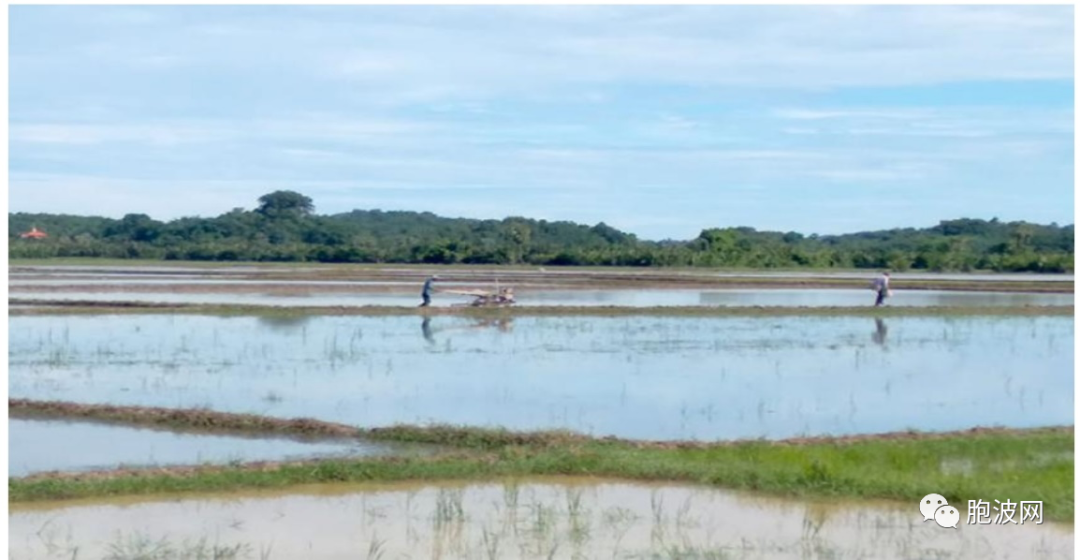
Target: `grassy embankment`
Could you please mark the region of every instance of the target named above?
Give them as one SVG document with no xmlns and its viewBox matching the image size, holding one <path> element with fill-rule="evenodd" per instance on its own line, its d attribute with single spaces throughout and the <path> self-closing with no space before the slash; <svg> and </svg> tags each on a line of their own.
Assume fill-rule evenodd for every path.
<svg viewBox="0 0 1080 560">
<path fill-rule="evenodd" d="M 268 462 L 214 466 L 118 470 L 92 473 L 43 474 L 9 480 L 9 499 L 14 502 L 135 494 L 274 488 L 313 483 L 452 479 L 485 480 L 495 477 L 541 475 L 573 475 L 696 483 L 796 497 L 835 497 L 889 499 L 909 502 L 930 493 L 938 493 L 963 507 L 968 499 L 999 500 L 1043 500 L 1046 520 L 1069 521 L 1074 517 L 1074 432 L 1072 426 L 1024 430 L 982 429 L 939 434 L 901 433 L 833 438 L 809 438 L 780 441 L 698 442 L 648 442 L 589 437 L 565 432 L 511 432 L 503 430 L 441 426 L 362 429 L 310 420 L 280 420 L 199 410 L 175 410 L 21 401 L 9 402 L 13 416 L 92 419 L 138 425 L 194 427 L 204 431 L 245 431 L 270 435 L 294 434 L 362 437 L 381 441 L 436 444 L 448 450 L 432 455 L 385 458 L 315 460 L 287 463 Z"/>
</svg>

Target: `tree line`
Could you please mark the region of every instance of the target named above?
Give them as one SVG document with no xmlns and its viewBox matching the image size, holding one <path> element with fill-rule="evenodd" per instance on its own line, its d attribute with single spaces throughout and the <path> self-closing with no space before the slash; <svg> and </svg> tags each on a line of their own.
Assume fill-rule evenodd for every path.
<svg viewBox="0 0 1080 560">
<path fill-rule="evenodd" d="M 162 222 L 143 214 L 129 214 L 120 219 L 54 214 L 9 213 L 9 258 L 95 257 L 206 261 L 468 264 L 494 264 L 788 268 L 869 268 L 889 270 L 1055 272 L 1073 272 L 1074 227 L 976 219 L 947 220 L 928 228 L 907 228 L 824 236 L 756 230 L 748 227 L 709 228 L 690 240 L 647 241 L 602 223 L 592 225 L 512 217 L 499 220 L 445 218 L 426 212 L 359 210 L 333 215 L 316 216 L 311 198 L 293 191 L 278 191 L 261 196 L 254 210 L 238 208 L 214 218 L 191 217 Z M 23 239 L 18 235 L 35 227 L 49 234 L 47 239 Z"/>
</svg>

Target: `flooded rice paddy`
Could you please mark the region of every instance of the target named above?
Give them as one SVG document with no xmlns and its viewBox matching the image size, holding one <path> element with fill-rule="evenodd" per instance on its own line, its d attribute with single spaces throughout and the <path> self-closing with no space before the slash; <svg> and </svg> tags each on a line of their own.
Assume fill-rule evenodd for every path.
<svg viewBox="0 0 1080 560">
<path fill-rule="evenodd" d="M 637 439 L 722 439 L 872 433 L 911 429 L 934 431 L 996 425 L 1014 427 L 1073 424 L 1073 317 L 904 317 L 881 319 L 858 317 L 543 317 L 485 320 L 451 316 L 344 317 L 340 316 L 236 317 L 149 314 L 88 316 L 12 316 L 9 321 L 9 395 L 16 398 L 167 407 L 205 407 L 220 411 L 264 414 L 282 418 L 309 417 L 367 427 L 407 423 L 445 423 L 526 430 L 556 428 Z"/>
<path fill-rule="evenodd" d="M 868 287 L 872 272 L 733 272 L 607 269 L 520 269 L 472 267 L 400 268 L 341 266 L 232 266 L 204 268 L 159 266 L 137 267 L 23 267 L 15 267 L 9 275 L 10 293 L 21 300 L 49 300 L 183 304 L 236 304 L 286 306 L 416 306 L 424 277 L 436 273 L 444 275 L 444 282 L 436 286 L 435 307 L 467 303 L 471 297 L 438 292 L 438 289 L 496 289 L 501 286 L 512 286 L 521 305 L 650 307 L 663 306 L 868 306 L 875 297 L 869 289 L 841 288 L 828 282 L 864 279 Z M 1024 293 L 1006 290 L 1002 281 L 1047 285 L 1055 291 L 1072 282 L 1072 275 L 1021 275 L 897 273 L 891 305 L 905 307 L 946 306 L 1026 306 L 1073 305 L 1073 293 Z M 946 281 L 981 287 L 975 291 L 904 289 L 904 282 Z M 720 280 L 730 285 L 715 285 Z"/>
<path fill-rule="evenodd" d="M 185 282 L 172 287 L 167 283 L 113 286 L 96 290 L 89 287 L 65 284 L 61 289 L 44 291 L 39 285 L 11 287 L 10 296 L 21 300 L 48 301 L 136 302 L 141 303 L 296 306 L 395 306 L 414 307 L 421 302 L 417 283 L 392 282 L 344 283 L 291 283 L 251 281 L 247 283 L 225 283 L 228 289 L 180 290 L 180 285 L 189 288 L 196 286 Z M 762 306 L 866 307 L 874 304 L 875 293 L 867 289 L 551 289 L 524 287 L 517 285 L 514 293 L 519 306 L 587 306 L 647 307 L 690 306 L 723 307 Z M 1071 293 L 1022 293 L 927 290 L 895 290 L 887 305 L 900 307 L 955 306 L 959 307 L 1026 306 L 1066 306 L 1075 304 Z M 438 307 L 468 304 L 473 299 L 469 296 L 435 293 L 431 305 Z"/>
<path fill-rule="evenodd" d="M 131 467 L 220 464 L 242 461 L 278 461 L 333 457 L 351 457 L 399 454 L 417 451 L 417 447 L 350 440 L 305 440 L 277 437 L 250 437 L 181 433 L 159 430 L 141 429 L 96 423 L 16 419 L 9 419 L 9 476 L 19 476 L 48 471 L 84 471 Z"/>
<path fill-rule="evenodd" d="M 9 558 L 158 557 L 254 558 L 435 558 L 439 559 L 518 558 L 749 558 L 774 559 L 797 558 L 1073 558 L 1073 527 L 1045 522 L 1041 525 L 967 525 L 964 507 L 959 527 L 948 530 L 922 518 L 914 501 L 910 504 L 810 502 L 761 497 L 703 487 L 580 479 L 552 478 L 475 484 L 325 485 L 293 489 L 290 493 L 246 493 L 192 496 L 157 502 L 134 498 L 40 504 L 12 504 L 9 520 Z"/>
<path fill-rule="evenodd" d="M 889 432 L 899 430 L 946 431 L 982 426 L 1032 427 L 1073 423 L 1073 318 L 1065 316 L 746 317 L 562 316 L 482 319 L 459 316 L 213 316 L 146 313 L 125 315 L 20 315 L 9 318 L 9 397 L 97 404 L 198 408 L 285 418 L 307 417 L 365 427 L 437 423 L 528 430 L 562 428 L 594 435 L 654 440 L 768 438 Z M 1073 558 L 1072 525 L 967 525 L 964 505 L 958 530 L 923 521 L 915 504 L 777 499 L 684 484 L 642 484 L 610 480 L 545 478 L 477 483 L 331 484 L 293 488 L 283 493 L 235 493 L 10 504 L 9 558 L 850 558 Z M 10 274 L 10 297 L 35 300 L 295 306 L 417 306 L 424 268 L 290 267 L 63 267 L 18 268 Z M 11 419 L 9 475 L 132 467 L 417 453 L 429 448 L 346 440 L 320 440 L 179 433 L 97 423 Z M 684 273 L 694 282 L 672 283 L 635 271 L 496 270 L 495 275 L 513 285 L 521 306 L 867 307 L 875 296 L 869 289 L 742 289 L 748 282 L 722 289 L 697 277 L 794 278 L 867 278 L 859 273 Z M 897 289 L 888 304 L 899 307 L 1073 306 L 1073 294 Z M 1071 276 L 897 274 L 895 279 L 1073 282 Z M 494 271 L 453 269 L 461 283 L 446 282 L 443 288 L 486 287 Z M 465 304 L 470 297 L 436 292 L 434 307 Z M 963 474 L 966 465 L 943 460 L 942 466 Z"/>
</svg>

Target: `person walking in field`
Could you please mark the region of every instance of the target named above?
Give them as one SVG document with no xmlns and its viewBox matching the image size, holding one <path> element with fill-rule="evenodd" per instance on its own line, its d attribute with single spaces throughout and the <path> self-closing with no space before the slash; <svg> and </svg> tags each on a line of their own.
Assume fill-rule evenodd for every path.
<svg viewBox="0 0 1080 560">
<path fill-rule="evenodd" d="M 438 281 L 439 279 L 438 275 L 433 275 L 425 281 L 422 291 L 422 297 L 423 301 L 419 307 L 426 307 L 430 305 L 431 299 L 432 286 L 433 282 Z"/>
<path fill-rule="evenodd" d="M 890 296 L 891 294 L 889 287 L 890 276 L 888 272 L 883 272 L 882 275 L 875 279 L 871 287 L 877 292 L 877 296 L 875 306 L 876 307 L 883 305 L 886 298 Z"/>
</svg>

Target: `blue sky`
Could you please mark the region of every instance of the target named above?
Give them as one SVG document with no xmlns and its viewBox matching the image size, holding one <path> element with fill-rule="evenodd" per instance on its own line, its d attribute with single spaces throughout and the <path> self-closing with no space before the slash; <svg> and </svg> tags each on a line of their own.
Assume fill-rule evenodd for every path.
<svg viewBox="0 0 1080 560">
<path fill-rule="evenodd" d="M 319 214 L 376 208 L 479 218 L 520 216 L 594 224 L 601 221 L 647 238 L 690 238 L 706 227 L 740 226 L 823 234 L 907 226 L 924 227 L 957 217 L 1073 223 L 1073 8 L 1069 6 L 751 6 L 389 7 L 365 6 L 71 6 L 10 6 L 9 81 L 9 210 L 113 216 L 139 211 L 158 219 L 218 215 L 236 207 L 253 208 L 260 195 L 283 188 L 312 196 Z"/>
</svg>

